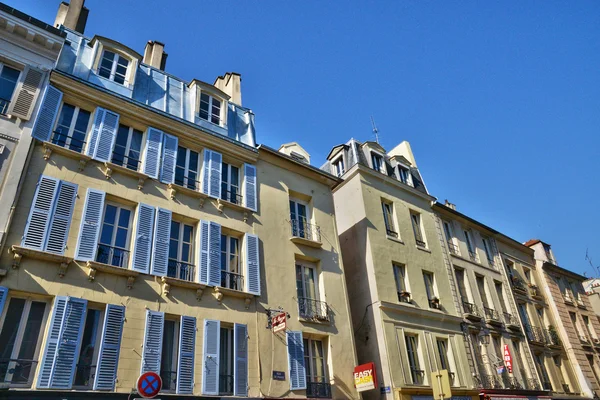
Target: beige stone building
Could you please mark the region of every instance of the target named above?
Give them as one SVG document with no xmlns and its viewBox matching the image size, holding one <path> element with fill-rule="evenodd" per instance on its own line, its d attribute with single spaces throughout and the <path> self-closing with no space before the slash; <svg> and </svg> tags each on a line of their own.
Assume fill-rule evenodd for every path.
<svg viewBox="0 0 600 400">
<path fill-rule="evenodd" d="M 0 377 L 8 398 L 34 398 L 42 390 L 64 398 L 130 398 L 141 372 L 156 372 L 162 379 L 161 397 L 187 398 L 191 396 L 358 399 L 351 377 L 356 361 L 344 272 L 335 221 L 331 189 L 340 179 L 309 165 L 309 156 L 296 144 L 287 144 L 280 151 L 256 145 L 253 112 L 241 106 L 241 76 L 229 72 L 211 84 L 197 80 L 186 82 L 165 72 L 164 44 L 148 41 L 143 56 L 123 44 L 101 36 L 87 37 L 81 33 L 87 13 L 81 11 L 82 1 L 74 1 L 61 5 L 58 20 L 68 39 L 44 96 L 32 132 L 35 142 L 12 224 L 0 262 L 9 269 L 0 283 L 0 338 L 2 358 Z M 270 323 L 280 314 L 287 315 L 287 326 L 275 333 Z"/>
</svg>

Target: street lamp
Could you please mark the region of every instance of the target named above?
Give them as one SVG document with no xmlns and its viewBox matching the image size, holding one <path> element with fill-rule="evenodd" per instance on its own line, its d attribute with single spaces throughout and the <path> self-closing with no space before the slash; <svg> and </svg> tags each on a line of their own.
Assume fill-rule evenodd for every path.
<svg viewBox="0 0 600 400">
<path fill-rule="evenodd" d="M 479 331 L 478 337 L 479 339 L 481 344 L 486 345 L 488 345 L 490 342 L 490 335 L 488 330 L 483 329 Z"/>
</svg>

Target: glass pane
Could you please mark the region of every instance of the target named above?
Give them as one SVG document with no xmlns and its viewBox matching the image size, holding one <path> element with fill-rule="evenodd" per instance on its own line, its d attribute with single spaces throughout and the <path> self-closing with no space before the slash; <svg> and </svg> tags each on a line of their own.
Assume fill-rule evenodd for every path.
<svg viewBox="0 0 600 400">
<path fill-rule="evenodd" d="M 198 172 L 198 163 L 199 155 L 197 152 L 189 150 L 189 156 L 188 169 L 191 171 Z"/>
<path fill-rule="evenodd" d="M 44 314 L 46 307 L 46 303 L 44 302 L 33 301 L 31 305 L 24 332 L 20 350 L 18 354 L 18 359 L 33 359 L 38 342 L 39 335 L 41 330 Z"/>
<path fill-rule="evenodd" d="M 118 224 L 120 227 L 127 228 L 129 227 L 131 212 L 130 210 L 121 208 L 120 211 L 119 218 L 119 222 Z"/>
<path fill-rule="evenodd" d="M 298 265 L 296 265 L 296 276 L 297 294 L 298 298 L 303 298 L 305 297 L 304 293 L 303 284 L 304 283 L 303 279 L 302 270 L 302 266 Z"/>
<path fill-rule="evenodd" d="M 18 70 L 11 68 L 7 66 L 4 66 L 0 75 L 0 99 L 10 101 L 17 83 L 20 73 Z"/>
<path fill-rule="evenodd" d="M 127 247 L 127 230 L 122 228 L 118 228 L 116 234 L 114 246 L 116 247 L 125 248 Z"/>
<path fill-rule="evenodd" d="M 100 64 L 100 67 L 98 72 L 100 76 L 104 77 L 109 79 L 111 74 L 113 63 L 113 62 L 115 55 L 113 52 L 108 51 L 104 51 L 103 57 Z"/>
<path fill-rule="evenodd" d="M 239 187 L 239 168 L 235 167 L 236 166 L 231 166 L 231 185 L 238 187 Z"/>
<path fill-rule="evenodd" d="M 183 147 L 179 146 L 178 148 L 177 155 L 176 165 L 180 167 L 186 168 L 185 167 L 185 161 L 186 159 L 187 149 Z"/>
<path fill-rule="evenodd" d="M 115 224 L 116 219 L 117 207 L 116 207 L 112 205 L 107 205 L 105 211 L 104 223 Z"/>
<path fill-rule="evenodd" d="M 230 271 L 235 273 L 239 273 L 239 242 L 237 238 L 230 237 L 230 242 Z"/>
<path fill-rule="evenodd" d="M 200 118 L 207 120 L 209 119 L 209 104 L 210 98 L 207 94 L 202 93 L 200 97 L 200 105 L 199 114 Z"/>
<path fill-rule="evenodd" d="M 162 346 L 161 369 L 160 373 L 163 383 L 163 389 L 168 390 L 173 389 L 176 377 L 175 373 L 175 369 L 173 365 L 175 358 L 175 350 L 174 346 L 176 338 L 175 337 L 175 329 L 176 325 L 175 321 L 166 320 L 164 321 L 163 342 Z"/>
<path fill-rule="evenodd" d="M 316 299 L 316 292 L 315 281 L 314 270 L 315 269 L 306 267 L 305 269 L 304 267 L 305 277 L 305 285 L 307 297 L 311 299 Z"/>
<path fill-rule="evenodd" d="M 75 110 L 74 106 L 67 104 L 63 104 L 61 112 L 59 116 L 58 123 L 54 134 L 52 139 L 52 143 L 62 146 L 65 146 L 68 134 Z"/>
<path fill-rule="evenodd" d="M 185 242 L 190 243 L 192 240 L 193 231 L 193 227 L 189 225 L 184 225 L 183 240 Z"/>
<path fill-rule="evenodd" d="M 143 133 L 138 130 L 133 130 L 131 139 L 129 152 L 128 157 L 128 167 L 131 169 L 137 170 L 140 159 L 140 155 L 142 143 Z"/>
<path fill-rule="evenodd" d="M 191 248 L 190 244 L 183 243 L 182 246 L 182 252 L 180 261 L 184 262 L 189 263 L 191 257 L 190 256 Z"/>
<path fill-rule="evenodd" d="M 0 332 L 0 343 L 2 343 L 0 351 L 0 357 L 4 359 L 9 359 L 11 357 L 17 333 L 25 304 L 25 300 L 18 298 L 12 298 L 9 303 L 3 326 L 2 332 Z M 1 377 L 3 377 L 6 372 L 1 366 L 0 369 Z"/>
<path fill-rule="evenodd" d="M 91 114 L 90 112 L 80 109 L 77 118 L 75 126 L 73 133 L 73 137 L 71 138 L 70 149 L 79 152 L 83 149 L 85 141 L 88 126 Z"/>
</svg>

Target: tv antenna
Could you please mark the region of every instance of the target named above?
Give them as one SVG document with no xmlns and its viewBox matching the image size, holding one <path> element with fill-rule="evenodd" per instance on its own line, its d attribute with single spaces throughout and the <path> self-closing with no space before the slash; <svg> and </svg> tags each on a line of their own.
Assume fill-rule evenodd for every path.
<svg viewBox="0 0 600 400">
<path fill-rule="evenodd" d="M 375 123 L 373 116 L 371 116 L 372 130 L 375 137 L 375 141 L 379 144 L 379 137 L 378 130 Z"/>
</svg>

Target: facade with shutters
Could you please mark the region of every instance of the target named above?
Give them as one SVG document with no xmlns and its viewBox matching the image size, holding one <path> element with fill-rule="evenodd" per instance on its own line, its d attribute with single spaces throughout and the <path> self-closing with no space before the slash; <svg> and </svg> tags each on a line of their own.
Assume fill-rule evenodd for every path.
<svg viewBox="0 0 600 400">
<path fill-rule="evenodd" d="M 72 1 L 61 24 L 68 40 L 44 91 L 31 134 L 34 140 L 21 191 L 1 262 L 9 267 L 0 284 L 0 343 L 5 343 L 0 364 L 0 377 L 11 398 L 31 398 L 35 391 L 50 391 L 65 398 L 102 397 L 108 392 L 116 392 L 113 398 L 128 398 L 140 373 L 152 371 L 162 376 L 162 395 L 198 396 L 359 398 L 353 387 L 352 373 L 356 360 L 344 274 L 337 237 L 331 189 L 339 179 L 313 167 L 295 153 L 256 145 L 253 112 L 241 106 L 241 76 L 229 72 L 211 84 L 196 80 L 187 83 L 165 72 L 163 44 L 149 41 L 143 56 L 124 45 L 103 37 L 88 38 L 74 29 L 81 28 L 81 8 L 73 18 L 69 13 L 84 2 Z M 288 316 L 286 329 L 275 334 L 269 326 L 271 317 L 282 312 Z"/>
</svg>

